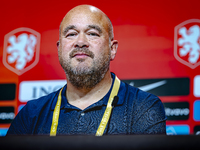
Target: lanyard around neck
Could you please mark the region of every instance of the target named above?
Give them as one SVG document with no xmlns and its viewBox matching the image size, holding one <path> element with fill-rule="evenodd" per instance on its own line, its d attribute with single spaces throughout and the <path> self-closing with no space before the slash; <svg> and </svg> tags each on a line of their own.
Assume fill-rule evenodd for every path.
<svg viewBox="0 0 200 150">
<path fill-rule="evenodd" d="M 102 136 L 103 134 L 109 119 L 112 111 L 112 103 L 114 99 L 115 96 L 117 96 L 119 89 L 120 85 L 120 81 L 117 77 L 116 75 L 115 78 L 115 79 L 113 87 L 108 101 L 107 106 L 102 119 L 96 133 L 96 136 Z M 58 98 L 53 114 L 52 123 L 50 132 L 50 136 L 56 136 L 57 129 L 59 116 L 60 112 L 61 100 L 61 95 L 63 88 L 62 88 L 59 93 Z"/>
</svg>

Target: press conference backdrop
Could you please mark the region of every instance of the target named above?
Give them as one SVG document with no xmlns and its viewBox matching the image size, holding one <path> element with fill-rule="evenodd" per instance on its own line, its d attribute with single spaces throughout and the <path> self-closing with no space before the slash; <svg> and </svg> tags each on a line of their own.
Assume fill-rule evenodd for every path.
<svg viewBox="0 0 200 150">
<path fill-rule="evenodd" d="M 78 0 L 74 1 L 60 0 L 36 0 L 32 1 L 20 0 L 1 1 L 0 8 L 1 29 L 0 32 L 0 114 L 0 135 L 4 137 L 10 124 L 19 111 L 29 100 L 38 98 L 54 91 L 66 84 L 64 72 L 59 64 L 56 43 L 59 38 L 59 25 L 66 12 L 76 5 L 83 4 L 91 4 L 103 10 L 109 17 L 113 24 L 115 37 L 119 42 L 119 46 L 116 58 L 111 64 L 111 71 L 115 73 L 121 80 L 141 89 L 159 96 L 165 107 L 165 111 L 168 118 L 166 130 L 168 135 L 177 135 L 200 134 L 200 30 L 200 25 L 199 0 L 169 0 L 165 1 L 155 0 L 125 0 L 121 1 L 115 0 L 103 0 L 99 1 L 89 0 Z"/>
</svg>

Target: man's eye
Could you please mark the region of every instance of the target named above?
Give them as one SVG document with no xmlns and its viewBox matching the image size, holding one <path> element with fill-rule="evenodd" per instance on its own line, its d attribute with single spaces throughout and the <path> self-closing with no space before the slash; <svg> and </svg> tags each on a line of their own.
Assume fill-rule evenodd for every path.
<svg viewBox="0 0 200 150">
<path fill-rule="evenodd" d="M 69 37 L 77 35 L 74 33 L 69 33 L 71 34 L 67 34 L 66 37 Z"/>
<path fill-rule="evenodd" d="M 89 33 L 89 35 L 94 36 L 100 36 L 96 33 L 91 32 L 93 33 Z"/>
</svg>

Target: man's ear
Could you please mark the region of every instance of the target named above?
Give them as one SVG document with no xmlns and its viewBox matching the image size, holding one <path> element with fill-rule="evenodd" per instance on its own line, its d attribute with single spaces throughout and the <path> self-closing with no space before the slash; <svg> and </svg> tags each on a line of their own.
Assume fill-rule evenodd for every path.
<svg viewBox="0 0 200 150">
<path fill-rule="evenodd" d="M 58 40 L 57 43 L 57 49 L 59 49 L 60 42 Z"/>
<path fill-rule="evenodd" d="M 110 59 L 111 61 L 114 60 L 115 57 L 117 52 L 118 45 L 118 41 L 116 40 L 112 40 L 111 43 L 111 58 Z"/>
</svg>

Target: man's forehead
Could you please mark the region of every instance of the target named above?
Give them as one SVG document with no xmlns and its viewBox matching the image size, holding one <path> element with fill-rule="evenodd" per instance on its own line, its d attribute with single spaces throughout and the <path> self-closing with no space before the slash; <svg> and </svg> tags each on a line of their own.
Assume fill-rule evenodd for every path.
<svg viewBox="0 0 200 150">
<path fill-rule="evenodd" d="M 82 7 L 78 6 L 80 7 L 76 7 L 68 12 L 63 19 L 61 26 L 61 30 L 62 30 L 68 26 L 71 25 L 86 25 L 86 26 L 91 25 L 95 25 L 104 26 L 102 27 L 107 28 L 108 24 L 108 20 L 104 13 L 100 10 L 95 7 L 91 6 L 84 7 L 84 6 Z"/>
<path fill-rule="evenodd" d="M 102 17 L 102 16 L 97 15 L 93 14 L 86 13 L 82 14 L 84 13 L 80 14 L 71 14 L 70 16 L 66 16 L 63 20 L 62 24 L 65 25 L 80 24 L 84 25 L 83 24 L 85 25 L 92 24 L 101 24 L 105 23 L 105 22 Z"/>
<path fill-rule="evenodd" d="M 72 15 L 73 16 L 78 14 L 79 15 L 83 14 L 86 15 L 90 16 L 94 15 L 98 16 L 96 15 L 101 15 L 102 17 L 103 13 L 105 15 L 101 10 L 93 6 L 89 5 L 80 5 L 78 6 L 77 6 L 70 10 L 65 16 L 65 18 L 66 18 Z"/>
</svg>

